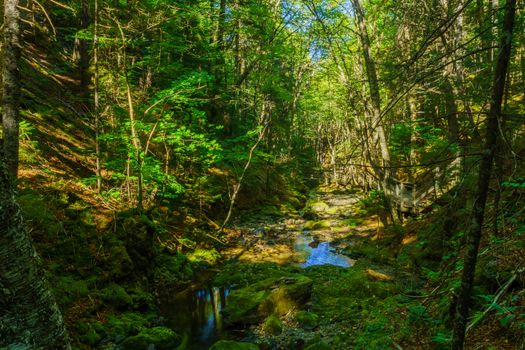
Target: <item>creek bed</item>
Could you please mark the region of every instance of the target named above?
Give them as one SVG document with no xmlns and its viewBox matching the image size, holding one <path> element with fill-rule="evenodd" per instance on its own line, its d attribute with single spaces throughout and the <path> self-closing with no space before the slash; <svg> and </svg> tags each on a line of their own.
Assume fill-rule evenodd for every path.
<svg viewBox="0 0 525 350">
<path fill-rule="evenodd" d="M 207 276 L 203 280 L 177 293 L 168 295 L 162 298 L 161 308 L 163 315 L 167 318 L 169 326 L 178 332 L 189 335 L 190 339 L 188 348 L 194 350 L 208 349 L 216 341 L 242 335 L 242 330 L 228 329 L 224 328 L 222 311 L 227 305 L 230 288 L 212 286 L 213 276 Z M 296 236 L 291 245 L 292 249 L 302 257 L 299 266 L 306 268 L 311 266 L 328 264 L 343 267 L 351 267 L 355 261 L 336 252 L 329 242 L 318 242 L 307 232 Z M 289 264 L 298 264 L 292 260 Z"/>
</svg>

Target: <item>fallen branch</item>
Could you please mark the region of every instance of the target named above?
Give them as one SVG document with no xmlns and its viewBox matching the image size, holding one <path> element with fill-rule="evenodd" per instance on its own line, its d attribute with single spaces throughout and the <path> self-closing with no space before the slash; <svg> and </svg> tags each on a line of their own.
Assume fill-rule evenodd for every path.
<svg viewBox="0 0 525 350">
<path fill-rule="evenodd" d="M 522 272 L 520 271 L 522 270 L 518 271 L 501 287 L 491 303 L 484 311 L 480 317 L 476 317 L 476 319 L 467 326 L 466 331 L 467 332 L 477 324 L 480 320 L 484 318 L 487 313 L 491 310 L 492 310 L 493 306 L 496 305 L 499 299 L 507 290 L 517 277 L 519 272 Z"/>
</svg>

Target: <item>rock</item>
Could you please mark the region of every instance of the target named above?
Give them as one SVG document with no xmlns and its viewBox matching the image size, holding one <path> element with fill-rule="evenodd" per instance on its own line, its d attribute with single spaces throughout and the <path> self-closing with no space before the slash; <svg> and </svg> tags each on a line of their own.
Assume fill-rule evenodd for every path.
<svg viewBox="0 0 525 350">
<path fill-rule="evenodd" d="M 259 350 L 258 346 L 252 343 L 239 342 L 226 340 L 221 340 L 212 345 L 209 349 L 210 350 Z"/>
<path fill-rule="evenodd" d="M 224 319 L 227 324 L 250 324 L 259 323 L 269 316 L 273 314 L 280 316 L 284 315 L 290 311 L 301 308 L 311 298 L 313 280 L 301 275 L 292 275 L 284 277 L 272 277 L 243 288 L 232 291 L 228 298 L 228 302 L 224 312 Z"/>
<path fill-rule="evenodd" d="M 366 272 L 369 279 L 381 281 L 393 281 L 393 277 L 377 271 L 371 269 L 367 269 Z"/>
<path fill-rule="evenodd" d="M 120 345 L 121 349 L 132 350 L 145 350 L 150 348 L 150 345 L 154 345 L 157 350 L 171 350 L 176 348 L 182 341 L 181 337 L 171 329 L 164 327 L 155 327 L 142 330 L 138 335 L 126 338 Z"/>
<path fill-rule="evenodd" d="M 276 316 L 275 315 L 271 315 L 265 319 L 263 326 L 263 331 L 268 334 L 273 335 L 278 335 L 282 333 L 283 327 L 281 320 Z"/>
<path fill-rule="evenodd" d="M 300 327 L 306 330 L 311 330 L 318 326 L 319 321 L 319 317 L 317 314 L 310 312 L 304 311 L 300 311 L 295 315 L 295 319 L 298 323 Z"/>
</svg>

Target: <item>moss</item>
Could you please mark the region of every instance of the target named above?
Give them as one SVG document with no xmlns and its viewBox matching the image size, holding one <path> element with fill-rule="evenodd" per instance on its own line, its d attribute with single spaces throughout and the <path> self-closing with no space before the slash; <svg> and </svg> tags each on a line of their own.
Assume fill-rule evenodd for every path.
<svg viewBox="0 0 525 350">
<path fill-rule="evenodd" d="M 307 231 L 312 230 L 315 224 L 315 221 L 309 220 L 311 221 L 308 221 L 304 224 L 303 229 L 303 230 Z"/>
<path fill-rule="evenodd" d="M 270 206 L 266 206 L 262 208 L 259 212 L 260 214 L 269 216 L 273 216 L 278 217 L 283 216 L 283 213 L 279 207 L 272 205 Z M 278 199 L 277 202 L 279 201 Z"/>
<path fill-rule="evenodd" d="M 115 340 L 138 334 L 142 330 L 148 327 L 149 324 L 154 315 L 150 314 L 132 313 L 124 313 L 119 315 L 110 315 L 107 322 L 104 326 L 103 331 L 108 339 Z"/>
<path fill-rule="evenodd" d="M 355 322 L 356 315 L 360 315 L 362 311 L 375 306 L 380 300 L 392 295 L 396 292 L 396 288 L 394 284 L 389 282 L 372 281 L 367 278 L 366 270 L 367 266 L 363 266 L 358 263 L 350 269 L 346 269 L 330 265 L 314 266 L 306 269 L 305 274 L 315 281 L 312 299 L 313 300 L 312 311 L 334 322 Z"/>
<path fill-rule="evenodd" d="M 290 311 L 298 308 L 308 301 L 310 297 L 312 285 L 312 281 L 307 277 L 299 275 L 292 275 L 285 277 L 271 277 L 243 288 L 237 289 L 231 292 L 228 299 L 228 303 L 224 311 L 225 317 L 225 321 L 231 324 L 240 323 L 256 323 L 261 321 L 271 314 L 284 315 Z"/>
<path fill-rule="evenodd" d="M 183 280 L 189 280 L 193 275 L 193 271 L 189 260 L 184 254 L 178 253 L 174 255 L 163 253 L 158 255 L 156 261 L 156 267 L 154 271 L 154 277 L 157 284 L 171 284 Z"/>
<path fill-rule="evenodd" d="M 133 300 L 123 287 L 114 283 L 100 291 L 100 296 L 104 301 L 109 303 L 118 308 L 122 309 L 127 307 L 131 305 Z"/>
<path fill-rule="evenodd" d="M 216 275 L 214 282 L 217 286 L 235 285 L 241 287 L 252 285 L 256 283 L 271 277 L 277 278 L 284 277 L 291 274 L 297 273 L 301 271 L 299 268 L 285 267 L 272 263 L 230 263 L 232 264 L 227 264 L 222 268 L 220 273 Z"/>
<path fill-rule="evenodd" d="M 342 224 L 348 227 L 353 228 L 357 227 L 357 226 L 363 222 L 363 220 L 364 219 L 351 217 L 342 221 Z"/>
<path fill-rule="evenodd" d="M 316 343 L 311 345 L 305 348 L 305 350 L 332 350 L 332 347 L 327 344 L 324 342 L 318 342 Z"/>
<path fill-rule="evenodd" d="M 333 215 L 337 215 L 339 213 L 340 209 L 339 207 L 335 206 L 333 207 L 329 207 L 326 211 L 327 214 Z"/>
<path fill-rule="evenodd" d="M 129 291 L 129 295 L 131 296 L 133 309 L 138 310 L 143 312 L 149 310 L 154 310 L 156 307 L 156 299 L 153 294 L 143 290 L 140 288 L 130 288 Z"/>
<path fill-rule="evenodd" d="M 225 340 L 221 340 L 212 345 L 209 350 L 259 350 L 259 347 L 257 345 L 250 343 Z"/>
<path fill-rule="evenodd" d="M 320 221 L 310 221 L 306 222 L 304 226 L 303 225 L 303 230 L 316 230 L 329 229 L 331 226 L 331 221 L 329 220 L 322 220 Z"/>
<path fill-rule="evenodd" d="M 204 263 L 210 265 L 216 265 L 219 261 L 221 259 L 221 255 L 214 249 L 208 249 L 198 248 L 193 252 L 187 255 L 190 262 L 195 263 Z"/>
<path fill-rule="evenodd" d="M 86 280 L 78 279 L 71 275 L 65 275 L 67 276 L 62 276 L 56 279 L 53 284 L 57 297 L 60 301 L 60 303 L 66 305 L 71 303 L 75 300 L 79 298 L 87 296 L 90 292 L 92 285 L 93 280 Z"/>
<path fill-rule="evenodd" d="M 155 327 L 142 330 L 138 335 L 126 338 L 121 344 L 120 347 L 127 350 L 142 350 L 149 349 L 151 344 L 155 345 L 155 349 L 164 350 L 172 350 L 181 343 L 182 337 L 170 329 L 165 327 Z"/>
<path fill-rule="evenodd" d="M 83 343 L 93 346 L 97 344 L 102 338 L 102 335 L 97 332 L 97 327 L 92 323 L 82 321 L 78 321 L 75 326 L 75 332 L 78 336 L 78 340 Z"/>
<path fill-rule="evenodd" d="M 262 328 L 265 333 L 272 335 L 278 335 L 282 333 L 283 327 L 281 320 L 277 316 L 272 314 L 266 318 L 263 324 L 263 328 Z"/>
<path fill-rule="evenodd" d="M 369 242 L 362 242 L 348 248 L 344 252 L 344 254 L 356 259 L 364 257 L 373 262 L 382 263 L 388 262 L 394 259 L 388 247 L 378 244 L 372 244 Z"/>
<path fill-rule="evenodd" d="M 295 316 L 295 319 L 299 326 L 300 327 L 307 330 L 311 330 L 318 326 L 319 322 L 319 317 L 316 313 L 304 311 L 300 310 L 302 311 L 297 312 Z"/>
<path fill-rule="evenodd" d="M 307 203 L 307 207 L 312 208 L 310 209 L 316 212 L 321 212 L 325 211 L 329 209 L 329 205 L 322 201 L 310 201 Z"/>
</svg>

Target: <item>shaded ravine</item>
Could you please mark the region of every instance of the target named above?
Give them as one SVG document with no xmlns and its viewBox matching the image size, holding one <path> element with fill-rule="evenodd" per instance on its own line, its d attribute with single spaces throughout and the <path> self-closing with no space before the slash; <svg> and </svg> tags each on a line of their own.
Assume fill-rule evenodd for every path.
<svg viewBox="0 0 525 350">
<path fill-rule="evenodd" d="M 357 201 L 355 195 L 341 194 L 322 197 L 311 204 L 307 211 L 316 218 L 330 221 L 330 227 L 324 226 L 318 229 L 303 230 L 309 221 L 291 214 L 281 218 L 262 216 L 250 218 L 248 224 L 241 223 L 237 226 L 243 233 L 245 247 L 236 247 L 241 253 L 234 249 L 226 254 L 237 258 L 240 262 L 261 261 L 275 262 L 284 265 L 293 265 L 305 268 L 317 265 L 333 265 L 345 268 L 351 267 L 355 261 L 347 256 L 339 253 L 340 250 L 332 246 L 332 240 L 341 238 L 348 233 L 342 224 Z M 222 312 L 228 303 L 230 288 L 213 286 L 213 276 L 206 276 L 182 291 L 164 296 L 161 302 L 161 311 L 171 328 L 183 334 L 189 335 L 189 348 L 197 350 L 208 349 L 215 341 L 241 335 L 243 330 L 227 329 L 223 328 L 223 317 Z"/>
</svg>

